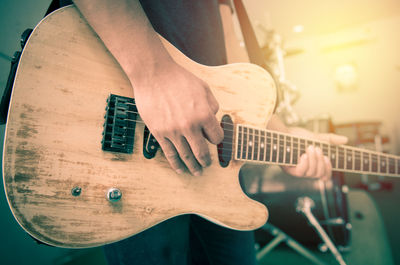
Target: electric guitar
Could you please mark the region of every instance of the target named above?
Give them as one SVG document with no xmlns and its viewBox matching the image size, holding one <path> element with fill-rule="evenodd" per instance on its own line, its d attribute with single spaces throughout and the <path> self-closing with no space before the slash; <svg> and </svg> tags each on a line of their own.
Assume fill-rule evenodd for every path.
<svg viewBox="0 0 400 265">
<path fill-rule="evenodd" d="M 99 246 L 127 238 L 175 216 L 191 213 L 201 216 L 217 224 L 237 230 L 252 230 L 261 226 L 267 221 L 268 213 L 264 205 L 248 198 L 242 191 L 238 178 L 240 167 L 246 162 L 269 163 L 283 165 L 296 165 L 299 157 L 309 145 L 319 146 L 330 159 L 335 170 L 394 176 L 400 173 L 400 157 L 344 146 L 335 146 L 272 131 L 264 130 L 274 109 L 276 93 L 272 78 L 263 68 L 250 64 L 236 64 L 214 67 L 210 67 L 198 64 L 186 57 L 163 38 L 163 43 L 175 61 L 208 83 L 221 106 L 217 116 L 224 130 L 225 139 L 217 146 L 209 145 L 213 162 L 199 178 L 186 173 L 178 175 L 172 170 L 154 138 L 149 132 L 138 115 L 131 85 L 121 68 L 73 5 L 58 10 L 42 20 L 32 33 L 24 49 L 16 76 L 10 104 L 3 155 L 3 179 L 9 205 L 18 223 L 31 235 L 42 242 L 59 247 L 80 248 Z"/>
</svg>

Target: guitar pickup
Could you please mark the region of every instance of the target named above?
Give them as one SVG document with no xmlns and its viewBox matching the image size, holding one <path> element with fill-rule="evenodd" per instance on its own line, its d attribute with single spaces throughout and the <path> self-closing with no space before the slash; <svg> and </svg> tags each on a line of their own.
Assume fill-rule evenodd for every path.
<svg viewBox="0 0 400 265">
<path fill-rule="evenodd" d="M 105 121 L 103 127 L 102 150 L 123 153 L 132 153 L 133 151 L 134 140 L 136 120 L 138 114 L 134 98 L 124 97 L 112 94 L 111 93 L 107 100 L 106 113 L 104 117 Z"/>
<path fill-rule="evenodd" d="M 159 147 L 159 144 L 155 138 L 148 129 L 147 126 L 146 126 L 144 130 L 144 135 L 143 150 L 143 154 L 146 158 L 150 159 L 154 157 Z"/>
</svg>

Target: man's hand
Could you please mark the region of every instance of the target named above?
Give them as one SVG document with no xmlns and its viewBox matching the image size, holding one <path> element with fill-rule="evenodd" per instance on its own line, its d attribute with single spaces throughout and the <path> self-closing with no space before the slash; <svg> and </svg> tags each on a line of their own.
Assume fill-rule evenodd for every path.
<svg viewBox="0 0 400 265">
<path fill-rule="evenodd" d="M 134 83 L 135 99 L 141 117 L 152 133 L 158 141 L 165 155 L 173 169 L 178 173 L 183 173 L 184 167 L 183 162 L 193 175 L 200 175 L 203 167 L 208 167 L 211 163 L 211 159 L 206 139 L 215 144 L 220 143 L 223 139 L 223 131 L 215 116 L 219 108 L 218 103 L 206 83 L 172 61 L 168 65 L 164 65 L 152 78 L 144 79 L 144 82 Z"/>
<path fill-rule="evenodd" d="M 295 166 L 286 166 L 282 167 L 286 172 L 294 176 L 301 177 L 330 178 L 332 174 L 332 166 L 330 160 L 327 156 L 324 156 L 322 150 L 318 147 L 309 146 L 304 154 L 300 156 L 299 163 Z M 303 129 L 297 128 L 292 128 L 288 130 L 290 130 L 292 134 L 305 137 L 327 142 L 327 143 L 339 145 L 347 143 L 347 137 L 342 136 L 333 134 L 326 134 L 322 133 L 318 134 Z"/>
<path fill-rule="evenodd" d="M 282 166 L 283 170 L 294 176 L 302 177 L 330 178 L 332 173 L 332 166 L 329 158 L 323 155 L 322 149 L 309 146 L 304 154 L 300 157 L 296 166 Z M 287 133 L 310 139 L 313 139 L 333 144 L 339 145 L 346 144 L 348 140 L 347 137 L 329 133 L 330 134 L 322 133 L 314 133 L 305 129 L 297 127 L 287 127 L 280 119 L 277 115 L 272 115 L 267 127 L 269 129 Z"/>
<path fill-rule="evenodd" d="M 173 169 L 180 173 L 184 170 L 184 163 L 192 174 L 200 175 L 203 167 L 208 166 L 211 162 L 210 155 L 206 139 L 215 145 L 223 140 L 223 132 L 215 116 L 218 109 L 218 104 L 207 84 L 175 63 L 163 45 L 159 37 L 153 29 L 138 0 L 125 1 L 121 0 L 74 0 L 74 2 L 106 46 L 116 59 L 130 80 L 134 90 L 135 100 L 141 117 L 159 143 Z"/>
</svg>

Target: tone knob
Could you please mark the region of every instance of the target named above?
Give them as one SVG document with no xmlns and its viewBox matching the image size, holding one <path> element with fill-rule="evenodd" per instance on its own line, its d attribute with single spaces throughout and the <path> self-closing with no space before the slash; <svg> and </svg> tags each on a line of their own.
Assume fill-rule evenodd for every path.
<svg viewBox="0 0 400 265">
<path fill-rule="evenodd" d="M 107 191 L 106 195 L 107 199 L 111 202 L 116 202 L 120 200 L 122 196 L 122 192 L 117 188 L 111 188 Z"/>
</svg>

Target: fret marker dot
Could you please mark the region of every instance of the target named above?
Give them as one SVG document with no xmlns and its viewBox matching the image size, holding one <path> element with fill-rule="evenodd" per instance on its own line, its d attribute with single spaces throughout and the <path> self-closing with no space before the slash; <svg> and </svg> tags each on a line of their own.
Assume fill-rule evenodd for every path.
<svg viewBox="0 0 400 265">
<path fill-rule="evenodd" d="M 253 144 L 250 140 L 249 143 L 250 148 Z"/>
<path fill-rule="evenodd" d="M 288 148 L 286 149 L 289 154 L 290 151 L 290 147 L 286 147 Z"/>
<path fill-rule="evenodd" d="M 277 148 L 277 147 L 274 143 L 273 148 L 275 151 Z"/>
<path fill-rule="evenodd" d="M 334 159 L 335 158 L 335 154 L 332 154 L 332 158 Z"/>
<path fill-rule="evenodd" d="M 264 143 L 261 143 L 260 146 L 260 148 L 264 148 Z"/>
</svg>

